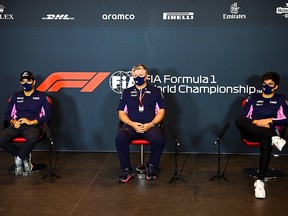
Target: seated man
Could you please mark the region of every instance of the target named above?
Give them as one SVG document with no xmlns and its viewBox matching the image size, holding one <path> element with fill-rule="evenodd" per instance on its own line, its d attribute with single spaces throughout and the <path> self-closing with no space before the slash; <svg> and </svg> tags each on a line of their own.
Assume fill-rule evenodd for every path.
<svg viewBox="0 0 288 216">
<path fill-rule="evenodd" d="M 165 113 L 165 109 L 166 107 L 163 96 L 160 89 L 147 84 L 148 75 L 148 71 L 145 65 L 139 64 L 132 67 L 132 76 L 135 82 L 134 86 L 124 90 L 117 109 L 118 111 L 119 118 L 124 124 L 122 128 L 118 132 L 115 139 L 118 156 L 120 161 L 120 165 L 123 172 L 116 181 L 121 182 L 127 182 L 134 176 L 134 172 L 131 166 L 129 155 L 130 152 L 129 147 L 130 140 L 141 138 L 147 139 L 150 143 L 150 152 L 151 152 L 149 161 L 146 166 L 146 178 L 149 180 L 157 178 L 159 167 L 160 158 L 164 147 L 164 136 L 162 131 L 158 124 L 163 120 Z M 157 108 L 157 113 L 154 112 Z"/>
<path fill-rule="evenodd" d="M 235 122 L 237 127 L 245 137 L 247 140 L 256 141 L 260 143 L 260 151 L 259 172 L 258 177 L 254 184 L 255 194 L 255 198 L 265 198 L 266 195 L 263 181 L 266 175 L 268 168 L 274 144 L 280 151 L 287 141 L 279 137 L 279 133 L 276 126 L 280 126 L 287 125 L 288 121 L 287 119 L 288 115 L 288 103 L 285 97 L 282 95 L 275 93 L 279 86 L 280 78 L 278 74 L 274 72 L 267 72 L 262 77 L 263 88 L 262 93 L 255 93 L 249 97 L 242 111 L 242 116 L 238 117 Z"/>
<path fill-rule="evenodd" d="M 23 175 L 23 170 L 22 165 L 24 165 L 24 171 L 29 173 L 32 169 L 32 164 L 28 159 L 31 152 L 38 141 L 38 138 L 41 133 L 41 124 L 49 120 L 51 116 L 51 108 L 46 96 L 45 93 L 40 92 L 35 89 L 35 85 L 36 81 L 32 72 L 24 71 L 20 76 L 20 83 L 22 86 L 22 91 L 19 91 L 13 94 L 9 100 L 7 109 L 5 115 L 5 120 L 9 122 L 10 126 L 4 129 L 0 134 L 0 147 L 6 151 L 14 156 L 15 160 L 15 175 Z M 20 145 L 15 145 L 11 142 L 14 138 L 21 136 L 25 138 L 26 142 Z"/>
</svg>

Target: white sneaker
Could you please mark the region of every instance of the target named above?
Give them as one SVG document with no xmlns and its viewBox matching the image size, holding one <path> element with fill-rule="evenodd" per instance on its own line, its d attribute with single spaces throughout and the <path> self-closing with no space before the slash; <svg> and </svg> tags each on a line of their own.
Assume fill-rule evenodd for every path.
<svg viewBox="0 0 288 216">
<path fill-rule="evenodd" d="M 255 196 L 255 198 L 263 199 L 266 198 L 266 195 L 264 187 L 264 182 L 261 180 L 256 180 L 254 184 Z"/>
<path fill-rule="evenodd" d="M 22 161 L 18 156 L 16 157 L 15 158 L 15 170 L 14 171 L 15 175 L 20 176 L 18 175 L 23 175 L 22 162 Z"/>
<path fill-rule="evenodd" d="M 286 143 L 286 140 L 285 140 L 278 136 L 273 136 L 272 138 L 272 142 L 271 144 L 275 146 L 280 152 Z"/>
<path fill-rule="evenodd" d="M 31 174 L 31 172 L 33 168 L 33 167 L 32 163 L 26 159 L 24 160 L 23 161 L 24 171 L 29 174 L 30 172 Z"/>
</svg>

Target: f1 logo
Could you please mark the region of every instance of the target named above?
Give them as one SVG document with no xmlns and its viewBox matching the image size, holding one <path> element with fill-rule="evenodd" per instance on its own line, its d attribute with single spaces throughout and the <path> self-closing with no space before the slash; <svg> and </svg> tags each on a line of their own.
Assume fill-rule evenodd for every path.
<svg viewBox="0 0 288 216">
<path fill-rule="evenodd" d="M 104 80 L 110 73 L 111 72 L 55 72 L 49 76 L 38 86 L 37 90 L 39 91 L 46 92 L 44 91 L 51 92 L 56 92 L 63 88 L 81 88 L 80 92 L 91 92 L 95 90 Z"/>
</svg>

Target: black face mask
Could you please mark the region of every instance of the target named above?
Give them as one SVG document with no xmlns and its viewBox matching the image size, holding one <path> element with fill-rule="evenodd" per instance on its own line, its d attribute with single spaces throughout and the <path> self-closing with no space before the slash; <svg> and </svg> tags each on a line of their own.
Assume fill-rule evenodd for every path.
<svg viewBox="0 0 288 216">
<path fill-rule="evenodd" d="M 22 89 L 25 91 L 31 91 L 33 87 L 33 84 L 24 83 L 23 85 L 22 83 Z"/>
<path fill-rule="evenodd" d="M 275 87 L 270 87 L 270 86 L 266 84 L 264 85 L 263 85 L 262 89 L 263 93 L 267 94 L 268 95 L 272 93 L 273 91 L 271 90 Z"/>
<path fill-rule="evenodd" d="M 134 78 L 134 81 L 136 85 L 140 86 L 144 84 L 145 82 L 145 77 L 141 77 L 137 76 L 138 77 Z"/>
</svg>

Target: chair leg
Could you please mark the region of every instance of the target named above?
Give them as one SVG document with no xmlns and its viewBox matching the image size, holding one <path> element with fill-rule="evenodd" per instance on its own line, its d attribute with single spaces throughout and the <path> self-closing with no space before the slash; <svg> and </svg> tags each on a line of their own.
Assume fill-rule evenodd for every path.
<svg viewBox="0 0 288 216">
<path fill-rule="evenodd" d="M 136 167 L 137 177 L 140 178 L 145 178 L 146 176 L 146 167 L 144 163 L 144 145 L 140 145 L 140 162 L 141 164 Z"/>
</svg>

